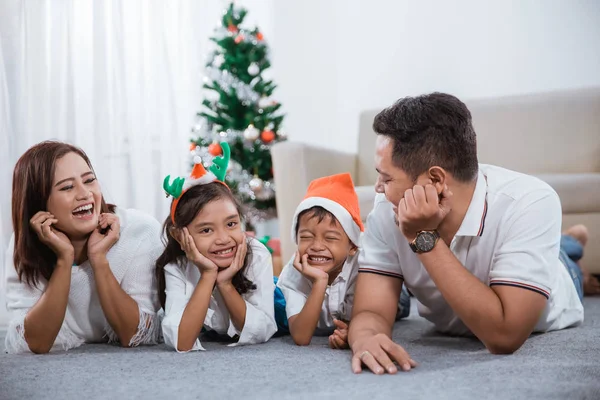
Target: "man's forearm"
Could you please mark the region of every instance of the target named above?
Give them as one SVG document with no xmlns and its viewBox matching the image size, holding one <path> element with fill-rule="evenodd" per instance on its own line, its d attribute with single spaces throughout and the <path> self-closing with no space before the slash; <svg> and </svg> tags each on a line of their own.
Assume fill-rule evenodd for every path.
<svg viewBox="0 0 600 400">
<path fill-rule="evenodd" d="M 467 270 L 454 255 L 443 241 L 439 240 L 434 249 L 427 253 L 419 254 L 419 258 L 440 292 L 453 310 L 463 322 L 486 346 L 497 341 L 500 335 L 505 335 L 505 325 L 504 312 L 501 300 L 494 291 Z"/>
<path fill-rule="evenodd" d="M 349 328 L 348 337 L 348 342 L 351 348 L 354 342 L 368 336 L 373 336 L 382 333 L 391 338 L 392 330 L 392 325 L 382 316 L 371 311 L 361 311 L 352 317 Z"/>
</svg>

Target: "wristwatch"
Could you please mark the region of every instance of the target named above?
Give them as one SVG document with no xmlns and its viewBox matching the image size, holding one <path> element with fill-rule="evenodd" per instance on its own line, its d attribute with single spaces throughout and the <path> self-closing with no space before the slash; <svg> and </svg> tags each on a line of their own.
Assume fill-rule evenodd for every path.
<svg viewBox="0 0 600 400">
<path fill-rule="evenodd" d="M 440 237 L 440 236 L 437 230 L 430 231 L 419 231 L 415 239 L 411 242 L 408 243 L 413 252 L 420 254 L 421 253 L 425 253 L 431 251 L 435 246 Z"/>
</svg>

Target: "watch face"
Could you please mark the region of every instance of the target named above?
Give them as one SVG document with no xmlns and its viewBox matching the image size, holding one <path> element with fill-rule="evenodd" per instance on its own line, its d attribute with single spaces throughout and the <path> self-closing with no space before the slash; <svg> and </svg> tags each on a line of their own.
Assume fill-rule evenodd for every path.
<svg viewBox="0 0 600 400">
<path fill-rule="evenodd" d="M 422 232 L 418 234 L 416 239 L 415 244 L 417 248 L 420 252 L 428 252 L 432 250 L 436 243 L 436 235 L 431 232 Z"/>
</svg>

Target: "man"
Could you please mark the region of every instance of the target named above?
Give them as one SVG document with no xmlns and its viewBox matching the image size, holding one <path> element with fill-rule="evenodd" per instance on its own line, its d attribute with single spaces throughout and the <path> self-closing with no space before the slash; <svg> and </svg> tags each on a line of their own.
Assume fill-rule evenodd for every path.
<svg viewBox="0 0 600 400">
<path fill-rule="evenodd" d="M 360 372 L 363 364 L 376 374 L 395 373 L 398 368 L 409 370 L 416 365 L 403 348 L 390 339 L 399 295 L 404 284 L 419 302 L 419 314 L 435 324 L 436 330 L 453 335 L 475 334 L 492 354 L 507 354 L 518 350 L 532 332 L 543 332 L 573 326 L 583 322 L 583 308 L 580 297 L 581 273 L 574 262 L 565 266 L 559 257 L 561 233 L 561 204 L 554 190 L 536 178 L 494 166 L 478 164 L 475 135 L 469 110 L 460 100 L 448 94 L 433 94 L 402 99 L 375 116 L 374 129 L 377 134 L 376 167 L 379 175 L 376 187 L 377 195 L 373 211 L 369 215 L 360 260 L 353 315 L 349 331 L 349 343 L 353 351 L 352 366 L 354 372 Z"/>
</svg>

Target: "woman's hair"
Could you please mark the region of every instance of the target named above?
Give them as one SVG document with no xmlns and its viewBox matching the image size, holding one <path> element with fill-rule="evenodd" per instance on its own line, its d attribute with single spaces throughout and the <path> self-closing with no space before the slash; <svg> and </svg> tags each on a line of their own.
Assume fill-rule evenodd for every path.
<svg viewBox="0 0 600 400">
<path fill-rule="evenodd" d="M 56 161 L 72 151 L 83 158 L 93 172 L 92 164 L 84 151 L 79 148 L 66 143 L 55 141 L 45 141 L 35 145 L 27 150 L 18 160 L 14 169 L 12 187 L 12 218 L 14 234 L 14 253 L 13 260 L 20 280 L 31 286 L 36 286 L 41 278 L 49 281 L 57 260 L 56 254 L 47 246 L 40 241 L 36 233 L 30 226 L 30 220 L 37 212 L 47 210 L 47 203 L 51 193 L 55 170 Z M 106 203 L 102 197 L 101 208 L 101 213 L 114 212 L 115 206 Z"/>
<path fill-rule="evenodd" d="M 184 193 L 180 199 L 174 215 L 175 225 L 169 215 L 162 226 L 166 248 L 156 262 L 156 267 L 155 271 L 158 288 L 159 299 L 163 308 L 165 307 L 166 297 L 165 291 L 166 287 L 164 269 L 167 264 L 175 262 L 182 268 L 186 265 L 187 261 L 185 254 L 180 245 L 170 234 L 171 227 L 182 228 L 190 224 L 196 216 L 208 203 L 219 200 L 231 201 L 235 205 L 241 220 L 243 217 L 242 208 L 229 189 L 219 181 L 206 184 L 193 186 Z M 232 279 L 232 284 L 240 295 L 257 288 L 254 283 L 245 277 L 246 270 L 251 262 L 252 252 L 251 246 L 248 246 L 243 266 Z"/>
</svg>

